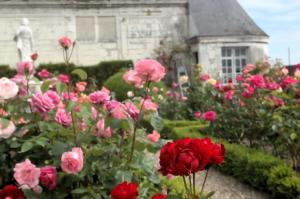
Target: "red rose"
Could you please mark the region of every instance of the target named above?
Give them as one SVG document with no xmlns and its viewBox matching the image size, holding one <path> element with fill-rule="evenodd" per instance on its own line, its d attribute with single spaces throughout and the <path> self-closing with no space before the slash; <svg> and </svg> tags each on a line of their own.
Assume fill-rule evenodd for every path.
<svg viewBox="0 0 300 199">
<path fill-rule="evenodd" d="M 212 148 L 212 151 L 211 162 L 214 164 L 220 165 L 221 164 L 225 161 L 224 160 L 225 149 L 223 144 L 214 144 Z"/>
<path fill-rule="evenodd" d="M 0 191 L 0 199 L 7 199 L 5 198 L 12 199 L 25 199 L 25 197 L 22 191 L 23 190 L 18 189 L 15 185 L 7 185 L 1 190 Z"/>
<path fill-rule="evenodd" d="M 34 61 L 37 60 L 38 56 L 38 53 L 34 53 L 31 55 L 31 59 Z"/>
<path fill-rule="evenodd" d="M 192 173 L 196 173 L 205 169 L 212 164 L 222 164 L 224 160 L 224 156 L 225 150 L 223 145 L 219 144 L 213 144 L 209 138 L 199 139 L 194 139 L 187 138 L 179 140 L 172 142 L 170 142 L 163 146 L 160 152 L 160 170 L 164 176 L 170 174 L 177 176 L 188 176 Z"/>
<path fill-rule="evenodd" d="M 181 140 L 178 140 L 172 143 L 168 143 L 161 149 L 160 156 L 160 163 L 161 167 L 160 171 L 165 175 L 171 174 L 178 176 L 187 176 L 198 171 L 205 169 L 210 160 L 210 148 L 213 146 L 209 139 L 194 139 L 186 138 Z"/>
<path fill-rule="evenodd" d="M 41 173 L 39 179 L 41 184 L 45 187 L 50 190 L 54 190 L 56 188 L 58 179 L 57 174 L 56 168 L 52 166 L 46 166 L 42 168 L 41 169 Z"/>
<path fill-rule="evenodd" d="M 212 121 L 216 120 L 217 114 L 213 111 L 209 111 L 203 114 L 203 118 L 207 121 Z"/>
<path fill-rule="evenodd" d="M 138 194 L 138 185 L 135 183 L 129 183 L 126 181 L 120 184 L 119 184 L 112 190 L 111 195 L 113 199 L 136 199 Z"/>
<path fill-rule="evenodd" d="M 153 195 L 151 199 L 166 199 L 167 197 L 167 195 L 161 194 L 155 194 L 154 197 Z"/>
</svg>

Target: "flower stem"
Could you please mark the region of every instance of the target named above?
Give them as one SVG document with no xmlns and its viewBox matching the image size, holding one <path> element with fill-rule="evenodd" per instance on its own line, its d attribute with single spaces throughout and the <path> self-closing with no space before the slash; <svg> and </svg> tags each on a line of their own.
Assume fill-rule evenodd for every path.
<svg viewBox="0 0 300 199">
<path fill-rule="evenodd" d="M 192 180 L 191 175 L 187 176 L 189 177 L 189 181 L 190 189 L 190 193 L 193 194 L 192 184 Z"/>
<path fill-rule="evenodd" d="M 195 189 L 196 185 L 196 177 L 194 172 L 193 174 L 193 194 L 196 195 L 196 187 Z"/>
<path fill-rule="evenodd" d="M 187 193 L 189 193 L 186 180 L 184 176 L 182 176 L 182 177 L 184 184 L 186 192 L 187 198 L 189 198 L 189 194 Z"/>
<path fill-rule="evenodd" d="M 134 126 L 132 141 L 131 149 L 129 158 L 128 163 L 130 163 L 132 161 L 134 153 L 135 145 L 136 135 L 137 127 L 139 124 L 142 118 L 141 117 L 141 112 L 143 109 L 144 104 L 147 96 L 148 94 L 148 89 L 150 86 L 150 82 L 146 81 L 146 92 L 144 97 L 143 98 L 143 102 L 140 108 L 139 112 L 139 116 L 137 120 L 135 121 Z"/>
<path fill-rule="evenodd" d="M 207 169 L 203 183 L 201 188 L 201 192 L 200 193 L 202 194 L 204 189 L 204 185 L 205 186 L 208 175 L 209 169 Z"/>
</svg>

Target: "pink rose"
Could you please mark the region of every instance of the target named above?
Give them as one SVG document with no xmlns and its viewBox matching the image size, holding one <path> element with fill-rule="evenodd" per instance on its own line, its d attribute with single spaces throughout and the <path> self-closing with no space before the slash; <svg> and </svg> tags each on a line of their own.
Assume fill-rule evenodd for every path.
<svg viewBox="0 0 300 199">
<path fill-rule="evenodd" d="M 83 168 L 84 160 L 83 152 L 82 149 L 77 147 L 78 148 L 73 148 L 72 151 L 63 153 L 61 159 L 61 167 L 63 171 L 69 174 L 76 174 L 80 172 Z"/>
<path fill-rule="evenodd" d="M 22 61 L 24 62 L 19 62 L 17 65 L 17 71 L 19 75 L 33 75 L 35 71 L 33 63 L 30 61 Z"/>
<path fill-rule="evenodd" d="M 147 81 L 145 80 L 150 81 L 157 82 L 161 80 L 165 75 L 165 69 L 158 61 L 150 59 L 145 59 L 139 61 L 135 64 L 134 69 L 137 73 L 137 74 L 142 80 Z"/>
<path fill-rule="evenodd" d="M 0 100 L 6 100 L 14 97 L 18 94 L 19 90 L 19 88 L 15 82 L 7 78 L 4 77 L 0 79 Z"/>
<path fill-rule="evenodd" d="M 95 119 L 96 121 L 98 114 L 97 110 L 93 107 L 91 107 L 91 117 L 94 121 Z"/>
<path fill-rule="evenodd" d="M 50 99 L 51 97 L 51 99 L 55 105 L 58 105 L 61 101 L 60 102 L 60 97 L 57 93 L 57 92 L 50 90 L 49 90 L 44 94 L 47 95 Z"/>
<path fill-rule="evenodd" d="M 160 137 L 160 135 L 157 131 L 153 131 L 152 133 L 147 135 L 147 139 L 150 141 L 155 143 L 155 142 L 159 141 Z"/>
<path fill-rule="evenodd" d="M 41 173 L 40 168 L 37 168 L 34 164 L 33 165 L 29 159 L 26 159 L 24 162 L 18 163 L 15 165 L 14 172 L 14 177 L 16 181 L 20 184 L 22 188 L 27 189 L 31 189 L 36 187 L 37 185 L 38 187 L 40 174 Z"/>
<path fill-rule="evenodd" d="M 128 115 L 126 111 L 126 107 L 121 103 L 117 101 L 113 100 L 105 104 L 105 106 L 106 110 L 110 112 L 111 116 L 116 119 L 124 119 L 128 117 Z"/>
<path fill-rule="evenodd" d="M 245 81 L 244 80 L 244 79 L 241 75 L 237 75 L 236 77 L 236 81 L 241 82 Z"/>
<path fill-rule="evenodd" d="M 65 92 L 61 95 L 63 95 L 64 100 L 70 100 L 74 102 L 77 102 L 78 101 L 78 97 L 77 93 L 73 92 L 68 93 L 66 92 Z"/>
<path fill-rule="evenodd" d="M 38 74 L 38 75 L 40 78 L 44 78 L 44 79 L 49 77 L 50 75 L 50 74 L 46 69 L 42 69 Z"/>
<path fill-rule="evenodd" d="M 276 82 L 268 82 L 266 85 L 266 87 L 270 90 L 276 90 L 280 87 L 279 86 Z"/>
<path fill-rule="evenodd" d="M 70 81 L 70 77 L 68 75 L 62 74 L 58 76 L 58 79 L 63 83 L 69 83 Z"/>
<path fill-rule="evenodd" d="M 152 90 L 154 93 L 158 93 L 159 89 L 159 88 L 155 86 L 155 87 L 152 88 Z"/>
<path fill-rule="evenodd" d="M 151 99 L 145 99 L 147 100 L 142 99 L 140 103 L 144 110 L 150 110 L 157 111 L 158 109 L 158 105 L 150 100 Z"/>
<path fill-rule="evenodd" d="M 97 122 L 96 127 L 94 134 L 98 137 L 105 138 L 111 138 L 112 136 L 112 128 L 110 127 L 105 128 L 105 121 L 103 118 L 101 119 Z"/>
<path fill-rule="evenodd" d="M 198 119 L 201 118 L 202 113 L 198 111 L 194 113 L 194 118 Z"/>
<path fill-rule="evenodd" d="M 225 99 L 230 101 L 231 100 L 232 100 L 234 95 L 234 91 L 232 90 L 230 90 L 226 92 L 224 96 Z"/>
<path fill-rule="evenodd" d="M 284 88 L 290 85 L 294 85 L 298 83 L 298 81 L 292 77 L 290 76 L 289 76 L 285 77 L 285 79 L 281 82 L 281 86 Z"/>
<path fill-rule="evenodd" d="M 212 111 L 207 111 L 209 112 L 205 112 L 203 115 L 203 118 L 207 121 L 212 121 L 216 120 L 217 115 L 216 112 Z"/>
<path fill-rule="evenodd" d="M 0 139 L 2 138 L 6 139 L 10 137 L 11 137 L 11 135 L 15 132 L 16 128 L 13 122 L 11 121 L 9 121 L 8 126 L 4 127 L 1 123 L 1 119 L 0 121 Z"/>
<path fill-rule="evenodd" d="M 263 76 L 259 75 L 254 75 L 250 77 L 250 85 L 255 88 L 265 88 L 265 82 Z"/>
<path fill-rule="evenodd" d="M 90 101 L 95 104 L 103 104 L 110 100 L 110 91 L 103 87 L 101 90 L 102 91 L 96 91 L 90 94 L 89 97 Z"/>
<path fill-rule="evenodd" d="M 43 93 L 36 93 L 38 94 L 34 94 L 31 99 L 31 105 L 33 108 L 35 112 L 42 113 L 40 114 L 46 113 L 50 111 L 55 108 L 55 103 L 52 98 L 47 95 L 47 93 L 41 94 Z"/>
<path fill-rule="evenodd" d="M 178 87 L 178 84 L 175 82 L 172 83 L 172 88 L 174 89 Z"/>
<path fill-rule="evenodd" d="M 71 125 L 72 121 L 72 117 L 70 112 L 66 112 L 66 110 L 61 108 L 59 108 L 56 113 L 55 117 L 55 121 L 59 123 L 60 124 L 65 127 L 69 127 Z"/>
<path fill-rule="evenodd" d="M 78 82 L 77 84 L 76 82 L 76 87 L 77 91 L 82 92 L 86 89 L 87 83 L 85 82 Z"/>
<path fill-rule="evenodd" d="M 256 67 L 256 66 L 252 64 L 250 64 L 246 65 L 246 66 L 243 70 L 242 72 L 245 74 L 247 74 L 257 68 Z"/>
<path fill-rule="evenodd" d="M 203 81 L 206 81 L 211 78 L 210 77 L 208 74 L 204 74 L 200 76 L 199 79 Z"/>
<path fill-rule="evenodd" d="M 130 116 L 132 119 L 137 120 L 139 116 L 140 111 L 139 110 L 133 103 L 129 102 L 125 102 L 125 108 L 127 112 Z"/>
<path fill-rule="evenodd" d="M 56 168 L 52 166 L 46 166 L 42 168 L 41 167 L 41 171 L 39 179 L 41 184 L 42 185 L 47 188 L 47 189 L 51 191 L 55 189 L 57 185 L 58 179 Z"/>
<path fill-rule="evenodd" d="M 247 88 L 246 88 L 242 94 L 243 97 L 247 98 L 251 98 L 255 92 L 255 89 L 253 87 L 249 87 Z"/>
<path fill-rule="evenodd" d="M 58 40 L 60 45 L 64 48 L 66 49 L 70 48 L 73 44 L 72 40 L 67 36 L 64 36 L 62 37 Z"/>
<path fill-rule="evenodd" d="M 143 84 L 144 82 L 141 77 L 139 77 L 137 72 L 134 70 L 130 70 L 128 71 L 123 75 L 123 79 L 129 84 L 133 85 L 137 88 L 140 88 Z"/>
</svg>

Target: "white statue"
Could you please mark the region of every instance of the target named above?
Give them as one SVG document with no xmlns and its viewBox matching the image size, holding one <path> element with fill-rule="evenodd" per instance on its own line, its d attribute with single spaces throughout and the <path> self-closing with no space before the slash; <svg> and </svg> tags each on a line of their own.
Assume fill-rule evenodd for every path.
<svg viewBox="0 0 300 199">
<path fill-rule="evenodd" d="M 14 39 L 17 45 L 18 52 L 20 61 L 32 61 L 31 56 L 31 55 L 33 52 L 33 37 L 31 28 L 29 26 L 29 21 L 26 17 L 21 20 L 21 24 L 18 30 L 16 35 L 15 35 Z"/>
</svg>

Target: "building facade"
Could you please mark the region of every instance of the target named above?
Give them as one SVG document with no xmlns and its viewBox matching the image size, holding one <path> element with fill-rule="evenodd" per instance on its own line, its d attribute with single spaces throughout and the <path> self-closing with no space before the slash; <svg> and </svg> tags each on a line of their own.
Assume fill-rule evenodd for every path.
<svg viewBox="0 0 300 199">
<path fill-rule="evenodd" d="M 222 78 L 225 82 L 238 74 L 247 63 L 253 63 L 262 59 L 267 55 L 268 37 L 250 18 L 235 0 L 101 0 L 0 0 L 0 64 L 7 64 L 14 66 L 18 61 L 16 43 L 12 40 L 20 24 L 20 20 L 24 17 L 29 18 L 34 40 L 34 51 L 39 53 L 39 62 L 62 62 L 62 54 L 60 48 L 57 44 L 57 39 L 66 34 L 77 41 L 72 62 L 81 65 L 91 65 L 103 60 L 126 59 L 137 60 L 143 58 L 153 57 L 153 50 L 158 47 L 161 40 L 165 38 L 174 39 L 182 38 L 189 43 L 194 63 L 200 63 L 206 73 L 210 73 L 217 78 Z"/>
</svg>

